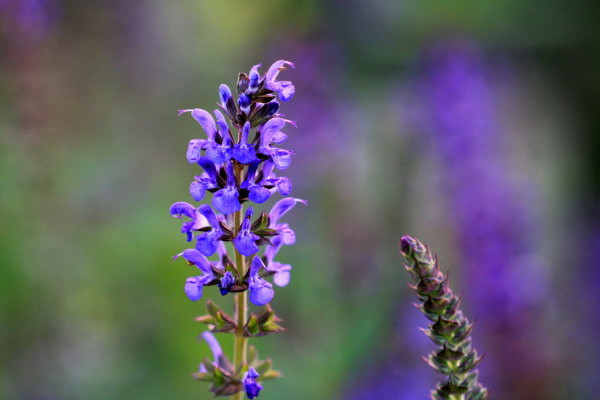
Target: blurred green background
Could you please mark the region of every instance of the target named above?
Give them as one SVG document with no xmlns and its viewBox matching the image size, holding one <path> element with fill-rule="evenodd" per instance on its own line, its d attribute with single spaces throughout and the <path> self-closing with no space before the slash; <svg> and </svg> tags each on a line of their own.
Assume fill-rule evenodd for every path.
<svg viewBox="0 0 600 400">
<path fill-rule="evenodd" d="M 279 259 L 293 265 L 291 285 L 277 290 L 273 306 L 288 327 L 285 333 L 253 340 L 261 355 L 271 357 L 285 378 L 267 383 L 260 399 L 424 399 L 437 378 L 419 358 L 434 347 L 416 330 L 426 322 L 410 304 L 414 301 L 397 247 L 398 235 L 411 232 L 431 245 L 438 253 L 456 291 L 464 293 L 485 358 L 481 370 L 495 399 L 595 399 L 600 389 L 598 355 L 600 273 L 596 271 L 599 246 L 600 144 L 600 38 L 597 22 L 599 5 L 583 2 L 551 1 L 290 1 L 148 1 L 1 0 L 0 11 L 0 399 L 209 399 L 207 386 L 189 377 L 209 348 L 197 339 L 203 327 L 194 321 L 208 297 L 229 308 L 233 301 L 208 288 L 202 301 L 191 303 L 181 290 L 190 270 L 170 258 L 187 246 L 168 210 L 173 201 L 189 201 L 187 187 L 197 170 L 185 160 L 186 142 L 204 134 L 191 118 L 177 118 L 178 108 L 215 108 L 219 83 L 235 84 L 236 74 L 261 61 L 265 67 L 279 58 L 294 61 L 297 68 L 281 73 L 296 84 L 296 95 L 281 111 L 299 124 L 286 146 L 297 153 L 288 174 L 295 182 L 295 196 L 309 200 L 309 207 L 298 207 L 286 217 L 297 233 L 297 245 L 282 250 Z M 459 97 L 486 91 L 500 144 L 479 134 L 484 159 L 501 156 L 507 168 L 500 169 L 498 181 L 516 187 L 509 199 L 529 219 L 524 226 L 494 239 L 502 242 L 528 230 L 527 253 L 541 263 L 532 273 L 515 271 L 509 289 L 534 302 L 531 313 L 521 314 L 521 306 L 478 309 L 477 274 L 462 265 L 480 245 L 475 232 L 466 246 L 460 232 L 473 232 L 450 199 L 455 188 L 467 188 L 461 203 L 468 210 L 479 194 L 465 194 L 481 182 L 454 165 L 474 155 L 467 151 L 455 161 L 436 146 L 444 124 L 428 129 L 437 109 L 427 109 L 429 70 L 445 66 L 429 54 L 449 43 L 447 52 L 467 42 L 467 58 L 475 54 L 475 66 L 463 78 L 477 77 L 486 85 L 453 82 Z M 497 354 L 515 351 L 504 358 L 534 357 L 516 377 Z M 499 331 L 493 319 L 498 314 L 520 328 L 515 333 Z M 458 109 L 458 124 L 483 112 Z M 503 200 L 485 199 L 480 204 L 493 206 Z M 228 336 L 219 336 L 226 349 L 231 347 Z M 515 253 L 504 251 L 500 258 L 510 260 Z M 508 210 L 500 219 L 518 218 Z"/>
</svg>

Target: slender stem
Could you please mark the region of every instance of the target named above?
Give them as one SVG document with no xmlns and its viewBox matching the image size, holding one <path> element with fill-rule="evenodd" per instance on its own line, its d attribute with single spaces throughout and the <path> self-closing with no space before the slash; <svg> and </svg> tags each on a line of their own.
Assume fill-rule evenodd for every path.
<svg viewBox="0 0 600 400">
<path fill-rule="evenodd" d="M 247 338 L 243 336 L 244 326 L 247 320 L 248 302 L 247 291 L 243 291 L 235 294 L 235 314 L 237 326 L 235 333 L 234 346 L 234 368 L 237 369 L 241 365 L 247 363 Z M 235 255 L 235 265 L 240 277 L 244 277 L 246 273 L 246 265 L 245 258 L 234 247 Z M 234 214 L 234 236 L 237 236 L 244 216 L 243 208 Z M 235 172 L 237 181 L 240 182 L 242 177 L 243 167 L 235 162 Z M 244 393 L 241 391 L 232 396 L 232 400 L 242 400 Z"/>
</svg>

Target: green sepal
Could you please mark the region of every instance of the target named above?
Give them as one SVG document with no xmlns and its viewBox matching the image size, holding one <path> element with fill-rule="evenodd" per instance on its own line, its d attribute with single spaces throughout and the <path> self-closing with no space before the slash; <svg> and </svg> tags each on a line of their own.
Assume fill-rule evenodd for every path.
<svg viewBox="0 0 600 400">
<path fill-rule="evenodd" d="M 243 384 L 238 377 L 239 374 L 233 372 L 233 367 L 229 361 L 225 356 L 220 356 L 216 365 L 209 359 L 205 357 L 202 362 L 205 372 L 195 372 L 191 374 L 194 379 L 211 383 L 210 390 L 216 397 L 223 396 L 230 396 L 243 390 Z"/>
<path fill-rule="evenodd" d="M 247 322 L 244 328 L 244 336 L 249 337 L 256 337 L 279 332 L 286 330 L 277 323 L 283 321 L 275 315 L 270 305 L 267 305 L 265 311 L 257 315 L 252 313 Z"/>
<path fill-rule="evenodd" d="M 244 335 L 250 337 L 255 336 L 259 336 L 260 332 L 260 327 L 258 321 L 258 320 L 255 314 L 252 314 L 249 319 L 245 327 L 245 334 L 247 331 L 247 335 Z"/>
<path fill-rule="evenodd" d="M 281 378 L 282 376 L 281 372 L 276 370 L 270 370 L 268 371 L 267 371 L 258 378 L 260 380 L 267 380 Z"/>
<path fill-rule="evenodd" d="M 213 332 L 232 332 L 236 330 L 237 326 L 235 320 L 219 307 L 211 301 L 207 300 L 206 306 L 208 314 L 201 316 L 195 318 L 196 321 L 201 322 L 207 325 L 209 330 Z"/>
</svg>

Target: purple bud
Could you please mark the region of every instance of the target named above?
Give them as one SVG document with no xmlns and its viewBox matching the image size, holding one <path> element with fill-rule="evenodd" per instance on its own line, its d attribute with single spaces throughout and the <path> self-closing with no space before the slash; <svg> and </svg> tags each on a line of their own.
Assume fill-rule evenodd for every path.
<svg viewBox="0 0 600 400">
<path fill-rule="evenodd" d="M 227 85 L 223 84 L 221 84 L 219 88 L 219 93 L 221 104 L 225 107 L 229 100 L 232 99 L 232 95 L 231 91 Z"/>
<path fill-rule="evenodd" d="M 258 68 L 260 68 L 261 64 L 257 64 L 252 67 L 249 73 L 249 79 L 247 93 L 250 94 L 257 92 L 260 82 L 260 75 L 258 71 Z"/>
<path fill-rule="evenodd" d="M 238 103 L 240 108 L 243 113 L 248 114 L 250 110 L 251 100 L 249 96 L 244 93 L 243 93 L 239 96 Z"/>
</svg>

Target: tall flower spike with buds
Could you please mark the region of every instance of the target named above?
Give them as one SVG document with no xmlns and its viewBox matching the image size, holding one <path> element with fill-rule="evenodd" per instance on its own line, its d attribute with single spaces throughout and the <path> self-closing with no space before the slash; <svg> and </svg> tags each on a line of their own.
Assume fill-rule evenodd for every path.
<svg viewBox="0 0 600 400">
<path fill-rule="evenodd" d="M 195 319 L 209 326 L 203 336 L 215 355 L 215 361 L 205 360 L 193 375 L 196 379 L 211 382 L 211 391 L 217 396 L 230 396 L 239 400 L 246 394 L 250 400 L 258 396 L 263 387 L 260 381 L 280 376 L 278 372 L 271 369 L 271 360 L 259 360 L 253 348 L 248 346 L 247 339 L 281 331 L 280 320 L 269 305 L 276 294 L 270 277 L 277 286 L 286 286 L 289 280 L 291 266 L 273 260 L 281 245 L 292 245 L 295 241 L 295 232 L 280 218 L 299 203 L 307 204 L 305 200 L 289 197 L 293 188 L 289 178 L 276 175 L 274 170 L 284 170 L 290 166 L 293 153 L 279 146 L 287 140 L 287 134 L 282 131 L 286 126 L 295 124 L 279 115 L 280 104 L 275 100 L 288 101 L 294 96 L 295 88 L 291 82 L 277 80 L 278 74 L 293 63 L 279 59 L 262 76 L 259 71 L 260 65 L 253 66 L 248 75 L 240 72 L 236 86 L 238 97 L 236 102 L 229 87 L 223 84 L 219 87 L 220 110 L 215 110 L 214 115 L 200 108 L 180 110 L 179 115 L 189 113 L 206 133 L 206 138 L 190 140 L 187 151 L 187 161 L 201 167 L 188 188 L 192 200 L 209 202 L 206 194 L 213 193 L 210 204 L 195 206 L 187 202 L 176 202 L 171 207 L 171 216 L 185 219 L 180 230 L 194 247 L 175 255 L 200 271 L 185 280 L 184 292 L 191 301 L 202 299 L 206 286 L 217 286 L 220 295 L 235 294 L 235 308 L 232 316 L 209 300 L 206 306 L 208 313 Z M 227 332 L 235 335 L 233 362 L 229 362 L 222 352 L 216 338 L 209 332 Z M 269 211 L 261 211 L 249 206 L 245 207 L 245 203 L 262 204 L 278 193 L 284 197 L 275 203 Z M 248 300 L 256 306 L 266 306 L 261 313 L 248 315 Z"/>
<path fill-rule="evenodd" d="M 410 236 L 403 236 L 400 241 L 400 250 L 406 261 L 405 268 L 417 283 L 413 288 L 421 302 L 417 306 L 426 317 L 433 322 L 423 332 L 440 348 L 432 353 L 425 359 L 430 366 L 440 373 L 447 376 L 446 380 L 440 382 L 430 395 L 433 400 L 483 400 L 488 398 L 487 390 L 478 381 L 478 373 L 475 368 L 482 359 L 472 347 L 471 342 L 471 333 L 473 326 L 463 314 L 459 308 L 459 298 L 453 293 L 448 284 L 448 279 L 440 269 L 437 259 L 431 252 L 428 247 Z"/>
</svg>

